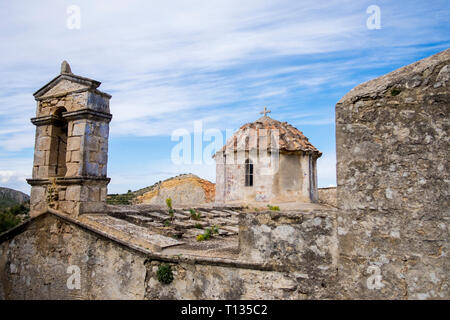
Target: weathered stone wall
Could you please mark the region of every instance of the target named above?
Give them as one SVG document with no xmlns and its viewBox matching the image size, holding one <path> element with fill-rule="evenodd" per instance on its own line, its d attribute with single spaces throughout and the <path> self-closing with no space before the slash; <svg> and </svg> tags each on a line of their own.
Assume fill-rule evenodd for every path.
<svg viewBox="0 0 450 320">
<path fill-rule="evenodd" d="M 239 259 L 231 261 L 218 258 L 203 258 L 161 255 L 115 240 L 113 236 L 91 231 L 78 220 L 66 218 L 48 213 L 0 236 L 0 297 L 7 299 L 82 298 L 86 299 L 133 298 L 161 299 L 165 298 L 292 299 L 338 298 L 343 299 L 449 299 L 449 198 L 448 189 L 449 178 L 450 49 L 359 86 L 347 94 L 336 106 L 337 168 L 337 209 L 302 212 L 261 212 L 241 214 L 239 224 Z M 163 286 L 156 279 L 156 270 L 163 261 L 172 265 L 174 270 L 174 282 Z M 67 290 L 67 269 L 72 264 L 81 268 L 81 290 Z M 90 199 L 89 184 L 96 181 L 75 181 L 81 188 L 73 191 L 75 199 Z M 46 181 L 33 187 L 31 198 L 45 199 Z M 68 186 L 63 197 L 71 197 Z M 74 181 L 61 179 L 70 187 Z M 219 175 L 226 185 L 228 177 Z M 240 197 L 237 187 L 232 195 Z"/>
<path fill-rule="evenodd" d="M 329 187 L 327 188 L 319 188 L 318 191 L 318 198 L 319 196 L 318 202 L 322 204 L 330 205 L 334 207 L 338 206 L 337 205 L 337 188 L 335 187 Z"/>
<path fill-rule="evenodd" d="M 265 271 L 255 269 L 227 267 L 203 264 L 179 263 L 171 263 L 174 274 L 174 281 L 169 285 L 160 284 L 155 275 L 160 261 L 152 261 L 148 263 L 148 280 L 146 288 L 146 299 L 196 299 L 200 300 L 211 299 L 228 299 L 232 300 L 243 299 L 249 300 L 270 299 L 290 299 L 295 300 L 321 298 L 326 298 L 330 297 L 326 284 L 316 279 L 310 278 L 301 272 Z"/>
<path fill-rule="evenodd" d="M 84 229 L 77 225 L 66 222 L 50 214 L 46 214 L 31 221 L 22 232 L 11 239 L 0 242 L 0 298 L 5 299 L 144 299 L 145 267 L 145 257 L 137 252 Z M 68 290 L 67 281 L 71 275 L 68 271 L 69 266 L 78 266 L 80 270 L 80 289 Z"/>
<path fill-rule="evenodd" d="M 449 207 L 449 152 L 450 76 L 450 49 L 441 53 L 402 68 L 356 87 L 340 100 L 336 106 L 336 131 L 338 195 L 339 207 L 346 209 L 362 209 L 386 211 L 398 210 L 407 211 L 414 215 L 426 210 L 427 214 L 442 216 L 444 209 Z"/>
<path fill-rule="evenodd" d="M 274 228 L 271 236 L 273 240 L 279 240 L 276 252 L 281 259 L 275 258 L 263 263 L 256 263 L 245 258 L 226 263 L 221 260 L 181 257 L 176 255 L 158 259 L 151 252 L 147 253 L 125 245 L 106 236 L 91 231 L 82 224 L 48 213 L 32 220 L 18 230 L 0 236 L 0 299 L 300 299 L 329 298 L 333 297 L 336 273 L 334 249 L 329 249 L 327 244 L 333 239 L 331 220 L 323 215 L 311 216 L 299 224 L 299 219 L 279 212 L 278 218 L 270 214 L 259 214 L 261 221 L 257 222 L 241 217 L 253 226 L 268 219 L 268 224 Z M 157 268 L 162 263 L 171 264 L 175 278 L 171 284 L 161 284 L 157 279 Z M 68 290 L 67 281 L 72 274 L 66 272 L 73 265 L 80 267 L 80 289 Z M 267 248 L 257 247 L 264 253 L 274 249 L 270 243 L 263 242 Z M 288 258 L 292 249 L 303 249 L 295 258 Z M 291 227 L 295 229 L 294 238 L 289 240 Z M 300 237 L 308 237 L 303 242 Z"/>
<path fill-rule="evenodd" d="M 412 299 L 429 298 L 450 298 L 448 274 L 450 270 L 448 254 L 449 246 L 449 162 L 450 66 L 450 49 L 358 86 L 341 99 L 336 106 L 337 182 L 338 206 L 342 209 L 338 215 L 338 234 L 340 253 L 340 272 L 343 297 Z"/>
<path fill-rule="evenodd" d="M 312 212 L 260 212 L 248 214 L 240 213 L 239 230 L 239 246 L 241 258 L 253 262 L 257 262 L 263 265 L 271 265 L 282 269 L 297 277 L 298 285 L 302 292 L 307 292 L 315 298 L 333 297 L 339 285 L 337 281 L 339 257 L 335 211 L 331 210 L 316 210 Z"/>
</svg>

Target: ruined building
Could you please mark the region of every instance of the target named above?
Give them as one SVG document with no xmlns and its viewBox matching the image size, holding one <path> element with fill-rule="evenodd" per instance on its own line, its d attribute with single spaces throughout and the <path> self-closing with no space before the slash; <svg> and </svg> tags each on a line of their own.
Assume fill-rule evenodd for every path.
<svg viewBox="0 0 450 320">
<path fill-rule="evenodd" d="M 316 163 L 321 154 L 298 129 L 285 122 L 280 122 L 269 117 L 264 109 L 264 116 L 254 122 L 243 125 L 214 156 L 216 163 L 216 203 L 232 203 L 244 205 L 255 203 L 316 202 L 318 198 L 317 181 L 317 167 Z"/>
<path fill-rule="evenodd" d="M 111 206 L 105 204 L 108 126 L 111 117 L 108 106 L 110 96 L 97 90 L 100 82 L 73 75 L 68 65 L 63 63 L 62 73 L 35 94 L 38 104 L 37 117 L 32 120 L 37 127 L 31 198 L 32 218 L 0 236 L 0 298 L 5 299 L 399 299 L 450 299 L 449 223 L 450 139 L 450 48 L 437 54 L 360 85 L 349 92 L 336 104 L 337 206 L 313 205 L 285 211 L 252 211 L 236 205 L 220 205 L 190 208 L 175 207 L 172 211 L 152 205 Z M 162 281 L 158 274 L 163 264 L 170 265 L 172 274 Z M 300 149 L 312 158 L 319 156 L 320 152 L 305 144 Z M 241 167 L 238 179 L 245 185 L 245 168 Z M 262 126 L 274 120 L 263 119 L 254 126 Z M 215 227 L 206 240 L 204 231 L 211 226 Z M 309 160 L 303 160 L 299 170 L 300 174 Z M 273 181 L 271 195 L 277 196 Z M 259 177 L 254 175 L 253 183 L 257 186 Z M 286 178 L 280 173 L 279 182 Z M 249 193 L 251 200 L 258 195 Z M 291 127 L 283 123 L 283 130 Z M 247 147 L 240 149 L 246 155 Z"/>
</svg>

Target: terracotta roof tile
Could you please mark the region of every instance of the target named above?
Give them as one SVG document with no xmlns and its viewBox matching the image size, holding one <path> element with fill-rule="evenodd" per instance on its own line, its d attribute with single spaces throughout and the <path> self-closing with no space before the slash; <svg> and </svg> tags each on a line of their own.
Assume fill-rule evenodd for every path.
<svg viewBox="0 0 450 320">
<path fill-rule="evenodd" d="M 300 151 L 316 153 L 319 158 L 322 153 L 312 145 L 304 134 L 296 128 L 286 122 L 281 122 L 273 119 L 265 115 L 254 122 L 245 124 L 236 132 L 218 152 L 237 150 L 250 150 L 259 148 L 264 149 L 266 145 L 268 149 L 279 149 L 280 151 L 291 152 Z M 277 145 L 276 138 L 278 134 L 278 143 Z"/>
</svg>

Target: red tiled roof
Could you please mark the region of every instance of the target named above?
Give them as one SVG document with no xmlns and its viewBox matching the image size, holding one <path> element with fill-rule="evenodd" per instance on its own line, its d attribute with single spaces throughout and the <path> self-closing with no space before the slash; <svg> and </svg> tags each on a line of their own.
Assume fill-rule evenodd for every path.
<svg viewBox="0 0 450 320">
<path fill-rule="evenodd" d="M 267 149 L 279 149 L 280 151 L 291 152 L 300 151 L 316 153 L 319 158 L 323 154 L 312 145 L 304 134 L 296 128 L 286 122 L 281 122 L 273 119 L 267 116 L 263 116 L 254 122 L 245 124 L 236 132 L 218 152 L 238 150 Z M 278 145 L 276 139 L 278 135 Z"/>
</svg>

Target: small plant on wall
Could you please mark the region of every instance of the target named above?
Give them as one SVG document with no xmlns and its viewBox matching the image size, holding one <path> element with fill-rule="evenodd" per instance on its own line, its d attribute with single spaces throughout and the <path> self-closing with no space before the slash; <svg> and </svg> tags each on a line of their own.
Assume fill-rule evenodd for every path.
<svg viewBox="0 0 450 320">
<path fill-rule="evenodd" d="M 162 263 L 164 264 L 159 265 L 157 272 L 157 278 L 160 283 L 165 284 L 170 284 L 173 280 L 174 279 L 172 270 L 170 265 L 166 264 Z"/>
<path fill-rule="evenodd" d="M 214 227 L 207 228 L 204 233 L 197 236 L 197 241 L 201 241 L 208 240 L 212 237 L 213 234 L 219 234 L 219 228 L 216 226 L 212 226 Z"/>
<path fill-rule="evenodd" d="M 275 206 L 267 205 L 268 209 L 272 211 L 280 211 L 280 210 L 279 206 Z"/>
<path fill-rule="evenodd" d="M 47 195 L 46 200 L 49 207 L 54 208 L 56 209 L 58 198 L 59 200 L 58 190 L 58 186 L 56 185 L 56 181 L 53 177 L 53 179 L 51 179 L 52 184 L 47 187 Z"/>
<path fill-rule="evenodd" d="M 172 207 L 172 200 L 171 198 L 167 198 L 166 200 L 166 204 L 169 210 L 168 209 L 169 215 L 173 221 L 174 215 L 174 211 Z"/>
<path fill-rule="evenodd" d="M 189 208 L 191 218 L 194 220 L 200 220 L 201 218 L 201 214 L 200 212 L 196 212 L 196 210 L 191 208 L 190 210 Z"/>
</svg>

